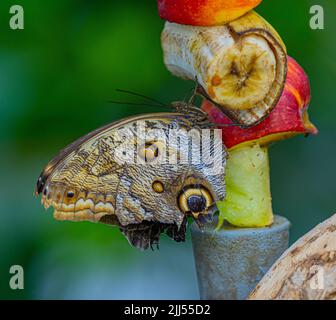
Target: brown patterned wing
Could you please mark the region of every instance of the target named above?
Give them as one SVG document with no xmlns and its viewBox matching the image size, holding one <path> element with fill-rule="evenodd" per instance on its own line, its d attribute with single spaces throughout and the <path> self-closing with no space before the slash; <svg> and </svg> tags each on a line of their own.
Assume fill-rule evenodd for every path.
<svg viewBox="0 0 336 320">
<path fill-rule="evenodd" d="M 36 189 L 37 194 L 42 193 L 42 203 L 47 209 L 50 205 L 55 208 L 54 217 L 59 220 L 65 220 L 80 221 L 85 220 L 95 222 L 99 221 L 103 215 L 111 215 L 115 213 L 115 201 L 122 175 L 125 174 L 125 167 L 115 162 L 114 158 L 113 151 L 121 142 L 125 143 L 115 133 L 113 126 L 103 128 L 80 139 L 62 151 L 47 166 L 39 177 Z"/>
<path fill-rule="evenodd" d="M 206 166 L 200 164 L 182 163 L 175 165 L 151 162 L 141 165 L 135 161 L 140 155 L 148 161 L 148 156 L 154 156 L 166 153 L 164 139 L 168 137 L 170 127 L 183 127 L 190 130 L 190 123 L 187 116 L 173 113 L 158 114 L 152 115 L 145 115 L 126 119 L 103 127 L 79 139 L 63 150 L 48 164 L 39 177 L 36 188 L 36 194 L 42 194 L 42 202 L 45 207 L 53 207 L 55 219 L 60 220 L 100 222 L 119 226 L 122 232 L 132 245 L 145 250 L 158 242 L 160 234 L 164 232 L 177 241 L 183 241 L 185 235 L 186 219 L 191 213 L 187 196 L 193 199 L 192 207 L 200 214 L 193 214 L 194 218 L 200 221 L 202 217 L 210 216 L 209 208 L 215 205 L 214 201 L 221 200 L 225 196 L 224 172 L 216 175 L 210 175 Z M 189 143 L 181 149 L 178 140 L 169 144 L 169 153 L 177 155 L 177 159 L 181 159 L 182 154 L 188 155 Z M 148 140 L 148 136 L 138 129 L 139 122 L 149 128 L 160 132 L 155 141 Z M 134 150 L 133 161 L 123 162 L 129 157 L 128 150 Z M 189 138 L 187 130 L 179 133 L 179 137 Z M 195 206 L 196 199 L 199 204 L 199 211 Z M 224 149 L 223 160 L 226 154 Z M 222 145 L 221 139 L 218 143 Z"/>
</svg>

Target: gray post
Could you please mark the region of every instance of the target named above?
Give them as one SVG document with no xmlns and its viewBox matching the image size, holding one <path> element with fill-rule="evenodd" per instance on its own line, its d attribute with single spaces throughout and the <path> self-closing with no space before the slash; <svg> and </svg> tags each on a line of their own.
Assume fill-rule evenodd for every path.
<svg viewBox="0 0 336 320">
<path fill-rule="evenodd" d="M 257 284 L 274 263 L 288 247 L 290 223 L 285 217 L 275 216 L 275 220 L 273 226 L 262 228 L 236 228 L 226 225 L 218 231 L 214 230 L 217 222 L 208 225 L 202 230 L 194 223 L 191 227 L 192 240 L 200 295 L 200 299 L 206 299 L 241 300 L 246 299 Z"/>
</svg>

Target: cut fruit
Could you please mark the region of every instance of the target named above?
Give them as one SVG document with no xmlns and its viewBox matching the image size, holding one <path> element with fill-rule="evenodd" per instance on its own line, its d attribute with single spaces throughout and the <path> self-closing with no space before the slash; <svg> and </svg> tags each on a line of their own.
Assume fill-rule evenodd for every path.
<svg viewBox="0 0 336 320">
<path fill-rule="evenodd" d="M 270 187 L 268 151 L 267 148 L 261 148 L 258 144 L 250 146 L 244 147 L 229 152 L 229 157 L 227 161 L 226 172 L 226 182 L 227 194 L 225 200 L 217 203 L 217 206 L 220 212 L 219 219 L 219 227 L 225 220 L 233 225 L 239 227 L 262 227 L 267 226 L 273 223 L 273 216 Z"/>
<path fill-rule="evenodd" d="M 222 133 L 223 141 L 228 149 L 229 156 L 226 168 L 226 175 L 227 194 L 225 200 L 217 204 L 220 211 L 220 227 L 225 219 L 235 226 L 244 227 L 263 227 L 272 223 L 273 217 L 269 178 L 268 145 L 273 142 L 291 137 L 300 134 L 317 134 L 317 129 L 309 120 L 307 109 L 310 101 L 310 89 L 308 77 L 294 59 L 288 57 L 288 74 L 285 89 L 279 102 L 268 118 L 252 128 L 244 129 L 234 126 L 232 121 L 218 108 L 208 101 L 203 102 L 202 109 L 208 114 L 211 121 L 222 126 Z"/>
<path fill-rule="evenodd" d="M 158 0 L 158 8 L 160 17 L 163 19 L 180 24 L 199 26 L 210 26 L 224 24 L 240 17 L 260 4 L 262 0 Z"/>
<path fill-rule="evenodd" d="M 164 53 L 164 61 L 168 69 L 175 75 L 185 79 L 196 80 L 201 88 L 200 92 L 219 107 L 231 120 L 245 127 L 255 125 L 267 116 L 276 105 L 282 93 L 286 77 L 287 65 L 287 59 L 285 46 L 276 32 L 266 21 L 254 12 L 250 12 L 242 17 L 226 25 L 213 27 L 200 27 L 181 25 L 167 22 L 162 34 L 162 45 Z"/>
<path fill-rule="evenodd" d="M 311 95 L 310 90 L 309 79 L 304 71 L 293 58 L 288 57 L 288 73 L 284 91 L 281 98 L 276 107 L 272 112 L 269 117 L 254 127 L 245 129 L 231 126 L 222 128 L 223 141 L 227 148 L 241 147 L 244 144 L 248 145 L 255 142 L 263 146 L 269 145 L 269 143 L 285 139 L 300 134 L 317 134 L 318 132 L 315 126 L 309 120 L 307 111 Z M 208 101 L 204 101 L 202 107 L 205 112 L 207 112 L 212 122 L 225 125 L 230 125 L 234 123 L 221 112 L 218 108 Z"/>
</svg>

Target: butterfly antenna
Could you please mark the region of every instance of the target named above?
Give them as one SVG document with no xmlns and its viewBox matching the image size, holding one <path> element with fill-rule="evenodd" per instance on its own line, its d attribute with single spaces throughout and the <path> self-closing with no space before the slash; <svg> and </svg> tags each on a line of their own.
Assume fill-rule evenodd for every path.
<svg viewBox="0 0 336 320">
<path fill-rule="evenodd" d="M 147 100 L 155 103 L 160 106 L 164 106 L 167 107 L 167 105 L 155 99 L 139 93 L 133 92 L 128 90 L 120 89 L 116 89 L 117 93 L 118 92 L 124 93 L 139 97 L 143 98 Z"/>
<path fill-rule="evenodd" d="M 194 88 L 190 88 L 186 94 L 185 95 L 182 101 L 185 103 L 187 103 L 187 99 L 190 95 L 193 90 L 194 92 Z"/>
<path fill-rule="evenodd" d="M 193 93 L 188 102 L 189 105 L 193 105 L 196 97 L 198 94 L 198 90 L 199 86 L 197 76 L 196 76 L 194 81 L 195 87 L 194 85 Z"/>
<path fill-rule="evenodd" d="M 140 106 L 144 106 L 158 108 L 164 108 L 171 109 L 171 107 L 163 105 L 161 105 L 145 103 L 130 102 L 124 101 L 116 101 L 110 100 L 109 103 L 118 104 L 127 105 Z"/>
<path fill-rule="evenodd" d="M 244 128 L 241 125 L 232 123 L 233 124 L 227 124 L 211 123 L 205 123 L 207 124 L 203 125 L 203 128 L 218 128 L 235 127 L 239 127 Z"/>
<path fill-rule="evenodd" d="M 238 124 L 233 124 L 235 123 L 231 124 L 220 124 L 214 123 L 215 126 L 220 127 L 242 127 L 242 126 Z"/>
</svg>

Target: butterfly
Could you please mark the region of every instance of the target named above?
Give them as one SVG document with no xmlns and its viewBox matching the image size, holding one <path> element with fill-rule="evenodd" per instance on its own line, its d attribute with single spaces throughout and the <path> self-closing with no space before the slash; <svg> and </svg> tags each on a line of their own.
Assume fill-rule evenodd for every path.
<svg viewBox="0 0 336 320">
<path fill-rule="evenodd" d="M 102 127 L 80 138 L 65 148 L 46 165 L 38 179 L 35 191 L 36 195 L 42 194 L 41 201 L 45 208 L 53 207 L 55 220 L 82 221 L 97 222 L 117 226 L 132 246 L 144 250 L 158 245 L 161 233 L 166 233 L 169 237 L 178 242 L 184 241 L 189 216 L 200 225 L 211 221 L 216 208 L 216 202 L 225 199 L 225 166 L 227 154 L 218 132 L 217 136 L 212 124 L 208 122 L 207 115 L 200 109 L 183 102 L 172 103 L 174 112 L 152 113 L 125 118 Z M 201 158 L 195 162 L 196 144 Z M 215 157 L 217 162 L 212 162 Z"/>
</svg>

